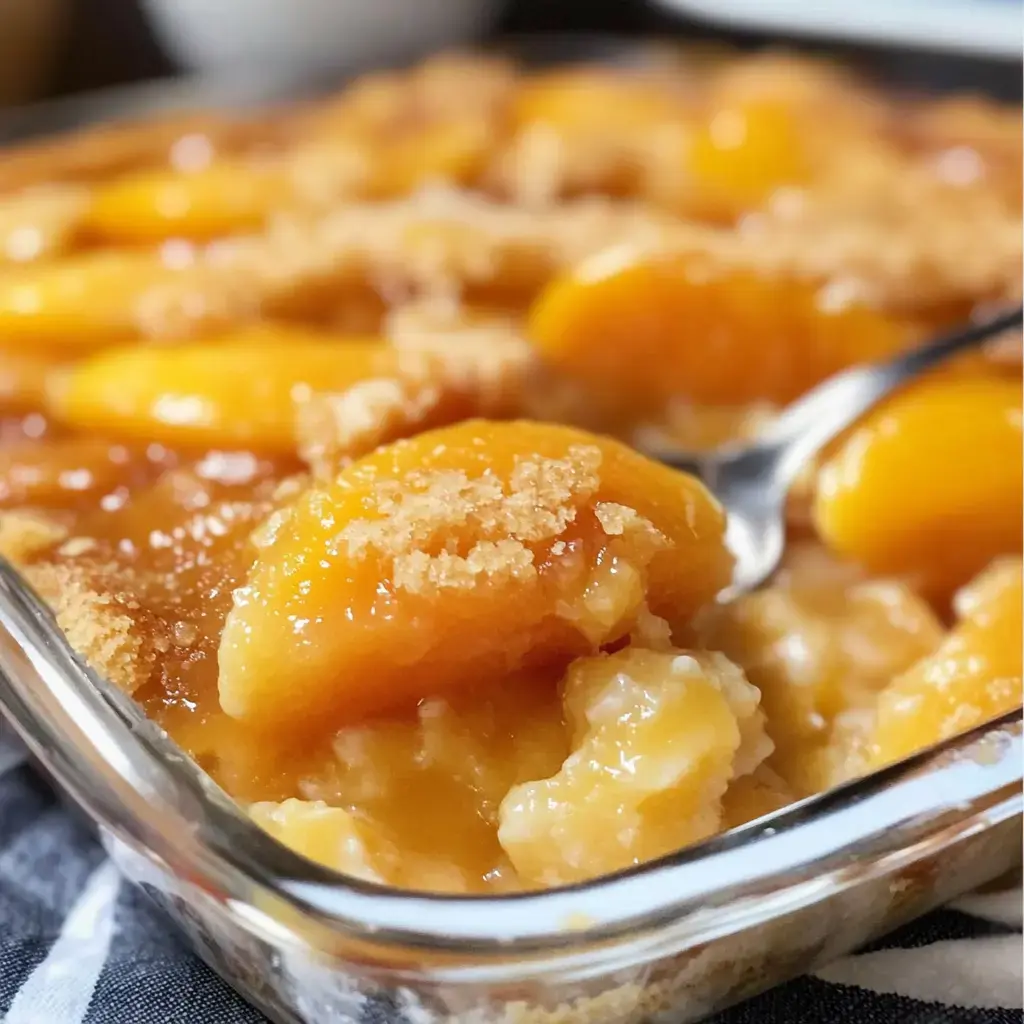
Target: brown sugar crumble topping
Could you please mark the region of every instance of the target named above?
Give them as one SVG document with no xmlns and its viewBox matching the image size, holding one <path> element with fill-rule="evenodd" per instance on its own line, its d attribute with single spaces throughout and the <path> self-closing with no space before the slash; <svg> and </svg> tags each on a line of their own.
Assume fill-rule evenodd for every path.
<svg viewBox="0 0 1024 1024">
<path fill-rule="evenodd" d="M 656 858 L 896 760 L 1018 705 L 1021 693 L 1021 339 L 1016 333 L 916 384 L 868 415 L 803 473 L 790 502 L 786 562 L 766 588 L 727 604 L 716 601 L 732 574 L 722 509 L 703 486 L 632 448 L 653 438 L 699 449 L 757 436 L 784 404 L 843 367 L 882 358 L 1021 292 L 1021 111 L 974 98 L 913 99 L 891 96 L 836 67 L 779 55 L 684 58 L 636 69 L 583 66 L 534 73 L 488 58 L 443 56 L 408 71 L 364 76 L 336 95 L 291 110 L 245 118 L 208 114 L 98 128 L 6 152 L 0 168 L 0 550 L 46 602 L 80 658 L 124 690 L 271 835 L 309 858 L 370 882 L 427 891 L 504 893 L 572 883 Z"/>
</svg>

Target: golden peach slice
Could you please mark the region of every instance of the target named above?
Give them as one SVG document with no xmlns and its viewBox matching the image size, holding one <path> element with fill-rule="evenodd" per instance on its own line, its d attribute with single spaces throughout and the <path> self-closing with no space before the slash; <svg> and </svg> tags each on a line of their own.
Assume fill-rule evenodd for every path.
<svg viewBox="0 0 1024 1024">
<path fill-rule="evenodd" d="M 518 670 L 563 663 L 627 635 L 647 605 L 656 614 L 683 621 L 728 582 L 732 563 L 723 543 L 724 513 L 702 485 L 615 442 L 567 427 L 525 422 L 470 421 L 392 444 L 356 461 L 325 488 L 314 487 L 269 522 L 257 540 L 261 549 L 246 585 L 237 590 L 220 648 L 220 701 L 226 713 L 252 722 L 345 722 L 452 690 L 496 685 Z"/>
<path fill-rule="evenodd" d="M 288 202 L 289 190 L 286 174 L 279 166 L 223 160 L 191 172 L 162 169 L 144 171 L 117 180 L 98 188 L 89 206 L 86 221 L 88 229 L 100 238 L 117 243 L 147 243 L 169 238 L 205 240 L 258 228 L 272 211 Z"/>
<path fill-rule="evenodd" d="M 198 447 L 244 448 L 267 453 L 289 454 L 297 451 L 300 422 L 303 440 L 329 449 L 334 456 L 362 453 L 377 444 L 428 427 L 493 410 L 503 396 L 485 387 L 483 364 L 468 351 L 460 364 L 457 355 L 405 352 L 376 340 L 332 339 L 291 328 L 246 332 L 210 343 L 108 350 L 77 365 L 52 391 L 50 410 L 56 418 L 80 430 L 102 430 L 116 436 Z"/>
<path fill-rule="evenodd" d="M 931 655 L 910 668 L 878 696 L 875 727 L 867 744 L 869 767 L 884 765 L 969 729 L 1022 704 L 1022 570 L 1019 558 L 1000 560 L 956 596 L 956 606 L 962 618 L 943 644 Z"/>
<path fill-rule="evenodd" d="M 529 314 L 527 333 L 545 361 L 602 393 L 650 412 L 675 398 L 710 405 L 736 405 L 760 401 L 788 402 L 825 377 L 853 363 L 879 358 L 905 347 L 914 335 L 907 323 L 857 302 L 830 306 L 820 284 L 733 267 L 711 266 L 706 257 L 691 255 L 612 259 L 613 252 L 584 262 L 578 269 L 551 282 L 536 300 Z"/>
<path fill-rule="evenodd" d="M 944 377 L 912 386 L 871 415 L 851 433 L 819 472 L 813 515 L 820 536 L 830 548 L 861 563 L 877 574 L 909 576 L 929 593 L 944 597 L 1000 554 L 1021 551 L 1022 489 L 1022 414 L 1020 381 L 981 377 Z"/>
<path fill-rule="evenodd" d="M 226 308 L 235 311 L 246 299 L 231 291 L 226 278 L 220 278 L 208 267 L 196 261 L 180 267 L 168 266 L 157 253 L 105 250 L 78 255 L 61 260 L 0 271 L 0 334 L 9 348 L 39 347 L 76 353 L 153 334 L 180 333 L 186 324 L 217 322 Z"/>
<path fill-rule="evenodd" d="M 711 111 L 706 122 L 694 134 L 685 165 L 692 192 L 687 198 L 689 209 L 709 218 L 730 222 L 744 213 L 760 207 L 779 188 L 806 186 L 814 177 L 814 161 L 808 146 L 808 125 L 784 104 L 770 100 L 749 100 L 743 103 L 730 103 Z"/>
</svg>

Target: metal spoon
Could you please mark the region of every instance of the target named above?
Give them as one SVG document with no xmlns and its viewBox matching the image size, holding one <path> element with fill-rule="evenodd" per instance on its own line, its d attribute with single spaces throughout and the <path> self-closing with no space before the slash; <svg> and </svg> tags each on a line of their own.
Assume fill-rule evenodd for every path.
<svg viewBox="0 0 1024 1024">
<path fill-rule="evenodd" d="M 726 543 L 736 558 L 733 582 L 720 597 L 725 601 L 759 586 L 774 572 L 782 556 L 785 542 L 784 508 L 787 494 L 802 467 L 825 445 L 893 391 L 958 353 L 974 349 L 1002 332 L 1022 325 L 1022 306 L 951 332 L 886 362 L 852 367 L 822 382 L 784 409 L 757 441 L 699 454 L 667 450 L 648 450 L 651 455 L 702 480 L 721 502 L 727 513 Z"/>
</svg>

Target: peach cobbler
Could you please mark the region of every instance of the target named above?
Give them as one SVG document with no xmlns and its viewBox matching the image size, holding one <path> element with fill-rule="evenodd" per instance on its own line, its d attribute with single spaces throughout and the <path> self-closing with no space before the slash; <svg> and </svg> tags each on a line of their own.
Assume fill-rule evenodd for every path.
<svg viewBox="0 0 1024 1024">
<path fill-rule="evenodd" d="M 727 604 L 715 599 L 732 578 L 721 507 L 701 483 L 642 454 L 649 437 L 694 449 L 757 436 L 780 407 L 844 366 L 888 356 L 984 307 L 1019 299 L 1021 280 L 1021 110 L 970 97 L 934 100 L 888 95 L 830 65 L 767 55 L 717 60 L 655 59 L 639 70 L 580 67 L 531 74 L 496 59 L 443 57 L 407 72 L 365 76 L 334 97 L 253 118 L 201 115 L 102 127 L 4 153 L 0 169 L 0 549 L 46 601 L 82 659 L 125 691 L 268 832 L 308 857 L 363 879 L 427 891 L 505 892 L 572 883 L 658 857 L 898 759 L 1012 709 L 1021 702 L 1022 415 L 1019 336 L 947 366 L 872 412 L 807 468 L 790 499 L 788 555 L 770 584 Z"/>
</svg>

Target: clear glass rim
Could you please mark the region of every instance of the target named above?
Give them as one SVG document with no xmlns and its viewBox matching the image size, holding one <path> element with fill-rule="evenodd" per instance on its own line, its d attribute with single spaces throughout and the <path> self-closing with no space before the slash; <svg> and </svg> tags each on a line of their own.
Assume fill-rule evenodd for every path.
<svg viewBox="0 0 1024 1024">
<path fill-rule="evenodd" d="M 657 942 L 659 930 L 684 922 L 688 946 L 800 907 L 920 856 L 921 845 L 990 827 L 1021 814 L 1022 756 L 1020 709 L 886 769 L 665 858 L 571 887 L 497 896 L 453 896 L 400 891 L 351 879 L 306 860 L 267 835 L 150 721 L 130 698 L 79 662 L 50 613 L 12 566 L 0 560 L 0 707 L 49 773 L 91 816 L 118 838 L 149 852 L 221 898 L 263 908 L 268 929 L 286 913 L 363 942 L 468 954 L 474 959 L 559 951 L 615 941 Z"/>
</svg>

